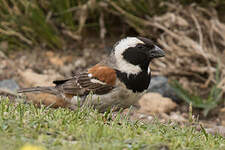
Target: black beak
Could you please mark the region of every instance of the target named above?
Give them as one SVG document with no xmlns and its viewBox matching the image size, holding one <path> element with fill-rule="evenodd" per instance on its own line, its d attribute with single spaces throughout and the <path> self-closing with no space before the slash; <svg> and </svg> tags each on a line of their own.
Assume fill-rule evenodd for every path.
<svg viewBox="0 0 225 150">
<path fill-rule="evenodd" d="M 165 56 L 165 53 L 162 49 L 155 45 L 154 49 L 150 50 L 149 53 L 150 58 L 154 58 L 163 57 Z"/>
</svg>

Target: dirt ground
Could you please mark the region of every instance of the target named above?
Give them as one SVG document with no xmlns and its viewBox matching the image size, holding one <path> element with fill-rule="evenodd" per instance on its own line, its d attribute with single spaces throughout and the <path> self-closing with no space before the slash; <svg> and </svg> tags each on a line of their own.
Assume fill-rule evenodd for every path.
<svg viewBox="0 0 225 150">
<path fill-rule="evenodd" d="M 108 52 L 104 45 L 101 41 L 86 40 L 81 43 L 74 43 L 69 50 L 63 51 L 53 51 L 46 49 L 37 48 L 34 50 L 30 50 L 13 52 L 8 54 L 2 54 L 0 61 L 0 81 L 7 79 L 13 79 L 17 82 L 20 87 L 41 86 L 45 86 L 52 85 L 52 81 L 56 79 L 62 79 L 71 76 L 74 72 L 78 72 L 83 70 L 88 67 L 93 65 L 100 61 L 104 57 L 106 57 Z M 222 126 L 225 126 L 225 109 L 219 109 L 212 113 L 209 117 L 205 118 L 199 115 L 200 110 L 193 110 L 192 114 L 189 113 L 189 106 L 183 103 L 179 104 L 176 104 L 176 108 L 165 112 L 154 113 L 145 112 L 141 111 L 137 108 L 132 109 L 132 111 L 124 110 L 125 115 L 128 111 L 131 115 L 131 119 L 144 121 L 151 122 L 156 115 L 161 122 L 167 122 L 171 120 L 178 123 L 182 125 L 188 124 L 195 125 L 200 129 L 200 124 L 203 124 L 207 131 L 211 133 L 216 133 L 225 134 L 225 128 Z M 44 97 L 33 96 L 33 98 L 39 99 Z M 112 45 L 112 42 L 107 42 L 106 41 L 107 45 Z M 32 100 L 32 96 L 27 98 Z M 63 106 L 63 104 L 59 104 L 59 106 Z"/>
</svg>

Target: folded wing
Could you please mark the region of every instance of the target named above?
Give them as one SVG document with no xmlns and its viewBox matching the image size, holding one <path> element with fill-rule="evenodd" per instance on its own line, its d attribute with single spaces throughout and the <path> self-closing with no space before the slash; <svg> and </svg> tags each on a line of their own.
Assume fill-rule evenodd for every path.
<svg viewBox="0 0 225 150">
<path fill-rule="evenodd" d="M 75 74 L 73 77 L 63 80 L 57 80 L 52 82 L 56 84 L 56 88 L 60 90 L 60 92 L 64 93 L 65 95 L 78 96 L 84 96 L 90 93 L 91 92 L 94 94 L 101 95 L 109 93 L 114 87 L 115 89 L 116 76 L 116 72 L 114 71 L 115 70 L 106 66 L 96 65 L 95 66 L 89 69 L 88 72 Z"/>
</svg>

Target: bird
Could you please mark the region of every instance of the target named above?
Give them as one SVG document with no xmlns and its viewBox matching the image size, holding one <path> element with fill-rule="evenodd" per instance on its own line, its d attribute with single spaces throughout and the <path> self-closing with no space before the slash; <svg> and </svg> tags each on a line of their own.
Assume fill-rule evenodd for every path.
<svg viewBox="0 0 225 150">
<path fill-rule="evenodd" d="M 144 94 L 149 86 L 151 79 L 151 71 L 149 66 L 153 59 L 162 57 L 166 56 L 164 50 L 157 45 L 151 40 L 147 38 L 143 37 L 125 37 L 116 42 L 111 49 L 110 55 L 95 65 L 89 68 L 82 72 L 76 72 L 70 77 L 66 78 L 62 80 L 56 80 L 52 82 L 56 85 L 54 86 L 39 87 L 23 88 L 18 90 L 17 93 L 36 92 L 41 92 L 55 95 L 61 98 L 70 104 L 71 108 L 75 109 L 84 105 L 92 106 L 100 112 L 104 112 L 114 107 L 117 108 L 128 108 L 136 103 L 140 97 Z"/>
</svg>

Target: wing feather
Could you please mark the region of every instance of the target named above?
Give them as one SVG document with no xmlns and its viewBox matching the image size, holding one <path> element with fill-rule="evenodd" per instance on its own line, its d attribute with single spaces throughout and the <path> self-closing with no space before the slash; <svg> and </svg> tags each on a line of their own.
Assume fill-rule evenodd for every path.
<svg viewBox="0 0 225 150">
<path fill-rule="evenodd" d="M 114 87 L 111 83 L 112 83 L 110 80 L 110 84 L 107 83 L 108 80 L 106 80 L 102 77 L 107 77 L 107 74 L 104 74 L 104 70 L 96 68 L 97 69 L 93 71 L 95 72 L 85 72 L 83 73 L 75 74 L 74 77 L 63 80 L 57 80 L 52 83 L 55 83 L 57 88 L 65 94 L 80 96 L 82 96 L 86 95 L 91 92 L 98 95 L 106 94 L 111 91 Z M 92 78 L 93 79 L 94 79 L 98 81 L 100 82 L 93 82 Z M 95 75 L 103 75 L 99 77 Z M 111 73 L 113 72 L 110 72 L 110 77 L 111 77 Z M 106 66 L 105 69 L 107 69 Z M 109 79 L 111 80 L 113 79 Z"/>
</svg>

